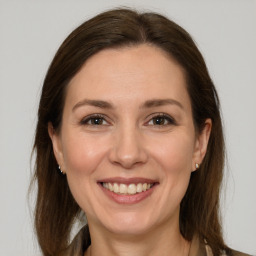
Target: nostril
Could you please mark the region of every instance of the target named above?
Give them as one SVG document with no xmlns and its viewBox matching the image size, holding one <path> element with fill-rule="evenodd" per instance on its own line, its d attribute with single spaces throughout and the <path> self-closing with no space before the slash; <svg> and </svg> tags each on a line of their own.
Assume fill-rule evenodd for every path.
<svg viewBox="0 0 256 256">
<path fill-rule="evenodd" d="M 144 163 L 147 159 L 147 155 L 144 149 L 144 145 L 141 141 L 141 134 L 139 134 L 137 128 L 130 124 L 131 123 L 127 123 L 122 125 L 116 134 L 111 143 L 110 154 L 109 153 L 110 160 L 113 164 L 117 164 L 122 166 L 123 168 L 128 169 L 133 168 L 133 166 Z"/>
<path fill-rule="evenodd" d="M 144 163 L 143 162 L 143 161 L 130 160 L 124 159 L 119 160 L 121 159 L 118 160 L 120 161 L 114 161 L 113 164 L 118 165 L 125 169 L 133 169 L 133 168 L 138 166 Z"/>
</svg>

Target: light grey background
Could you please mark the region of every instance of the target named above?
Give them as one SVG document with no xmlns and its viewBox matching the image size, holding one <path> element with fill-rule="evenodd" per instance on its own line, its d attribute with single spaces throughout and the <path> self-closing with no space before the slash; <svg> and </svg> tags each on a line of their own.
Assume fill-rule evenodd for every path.
<svg viewBox="0 0 256 256">
<path fill-rule="evenodd" d="M 30 163 L 30 158 L 36 121 L 36 111 L 43 79 L 49 64 L 59 45 L 70 32 L 83 21 L 108 8 L 123 5 L 137 7 L 141 10 L 153 10 L 164 14 L 176 21 L 192 34 L 203 54 L 220 95 L 225 126 L 228 157 L 228 164 L 226 180 L 226 194 L 223 201 L 223 225 L 226 241 L 232 247 L 251 254 L 256 254 L 256 170 L 255 166 L 256 152 L 256 74 L 256 2 L 251 0 L 187 1 L 156 0 L 124 1 L 119 0 L 103 1 L 58 1 L 0 0 L 0 255 L 10 256 L 17 254 L 23 256 L 40 255 L 33 232 L 31 210 L 28 205 L 27 192 L 31 172 Z"/>
</svg>

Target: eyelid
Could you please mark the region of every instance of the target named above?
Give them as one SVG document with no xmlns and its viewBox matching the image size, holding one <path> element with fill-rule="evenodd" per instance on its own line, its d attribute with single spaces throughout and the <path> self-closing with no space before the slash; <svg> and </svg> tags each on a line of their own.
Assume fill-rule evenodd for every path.
<svg viewBox="0 0 256 256">
<path fill-rule="evenodd" d="M 161 127 L 171 125 L 177 125 L 177 123 L 175 119 L 170 115 L 162 112 L 156 112 L 158 113 L 153 113 L 149 115 L 146 117 L 147 121 L 145 123 L 146 126 L 157 126 Z M 111 123 L 109 119 L 106 115 L 98 113 L 94 113 L 84 117 L 82 119 L 80 122 L 81 125 L 96 126 L 106 126 L 111 124 Z M 148 123 L 151 121 L 153 121 L 151 120 L 158 117 L 164 118 L 169 122 L 168 124 L 160 125 L 154 125 Z M 93 119 L 98 119 L 96 118 L 102 119 L 108 124 L 102 124 L 98 125 L 94 124 L 88 124 L 89 121 Z"/>
<path fill-rule="evenodd" d="M 168 124 L 162 125 L 151 125 L 149 126 L 157 126 L 161 127 L 162 126 L 173 125 L 177 125 L 177 123 L 175 119 L 170 115 L 162 112 L 156 112 L 158 113 L 153 113 L 148 116 L 147 117 L 148 122 L 147 120 L 146 125 L 149 125 L 149 124 L 148 123 L 153 119 L 159 117 L 167 119 L 169 122 Z"/>
<path fill-rule="evenodd" d="M 80 122 L 81 125 L 96 126 L 104 126 L 109 125 L 110 122 L 109 122 L 107 117 L 105 115 L 96 113 L 94 114 L 92 114 L 87 116 L 83 118 L 82 119 Z M 95 118 L 104 119 L 102 120 L 106 122 L 109 124 L 104 124 L 98 125 L 88 124 L 89 121 L 93 119 L 97 119 Z"/>
</svg>

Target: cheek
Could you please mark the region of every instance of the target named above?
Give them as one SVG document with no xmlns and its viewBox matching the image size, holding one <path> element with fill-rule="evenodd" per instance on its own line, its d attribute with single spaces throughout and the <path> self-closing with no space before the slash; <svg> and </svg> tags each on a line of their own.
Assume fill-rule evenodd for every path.
<svg viewBox="0 0 256 256">
<path fill-rule="evenodd" d="M 101 162 L 104 156 L 107 149 L 104 146 L 104 142 L 100 141 L 95 141 L 93 137 L 86 136 L 80 135 L 82 136 L 76 136 L 69 138 L 65 140 L 63 155 L 64 155 L 64 160 L 68 175 L 76 176 L 74 175 L 82 176 L 87 176 L 92 174 Z"/>
<path fill-rule="evenodd" d="M 77 136 L 71 137 L 66 136 L 64 144 L 64 161 L 65 163 L 68 183 L 72 194 L 74 198 L 80 207 L 86 212 L 90 209 L 92 209 L 94 204 L 91 199 L 95 197 L 95 186 L 98 186 L 96 180 L 98 166 L 102 164 L 104 161 L 107 149 L 102 145 L 106 145 L 101 141 L 96 143 L 93 136 L 89 137 L 85 137 L 84 135 L 79 136 L 75 135 Z"/>
<path fill-rule="evenodd" d="M 190 136 L 185 134 L 182 136 L 170 136 L 160 148 L 160 146 L 154 149 L 154 158 L 155 158 L 159 168 L 162 170 L 161 175 L 161 181 L 163 185 L 164 190 L 161 198 L 159 198 L 163 205 L 167 202 L 170 208 L 177 207 L 181 201 L 187 189 L 189 183 L 191 172 L 191 166 L 193 155 L 193 141 Z"/>
<path fill-rule="evenodd" d="M 157 160 L 157 161 L 162 167 L 167 175 L 173 174 L 174 175 L 179 175 L 185 172 L 191 172 L 191 166 L 193 155 L 194 143 L 190 136 L 186 134 L 177 136 L 173 135 L 163 141 L 163 143 L 159 143 L 158 146 L 150 147 L 152 148 L 151 152 Z"/>
</svg>

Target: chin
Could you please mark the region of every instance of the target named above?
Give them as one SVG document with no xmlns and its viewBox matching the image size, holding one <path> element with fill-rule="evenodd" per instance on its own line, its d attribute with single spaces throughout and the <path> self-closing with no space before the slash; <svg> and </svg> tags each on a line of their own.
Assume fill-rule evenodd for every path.
<svg viewBox="0 0 256 256">
<path fill-rule="evenodd" d="M 140 213 L 127 212 L 123 213 L 113 214 L 108 220 L 106 219 L 102 220 L 102 224 L 109 232 L 120 235 L 141 235 L 145 234 L 151 230 L 153 226 L 153 220 L 149 221 L 150 218 L 144 213 Z"/>
</svg>

